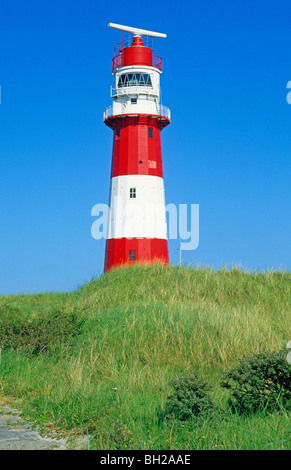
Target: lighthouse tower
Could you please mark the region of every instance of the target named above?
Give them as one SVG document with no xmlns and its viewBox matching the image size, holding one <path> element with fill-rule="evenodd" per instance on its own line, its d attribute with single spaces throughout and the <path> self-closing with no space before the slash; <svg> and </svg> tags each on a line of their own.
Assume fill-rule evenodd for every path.
<svg viewBox="0 0 291 470">
<path fill-rule="evenodd" d="M 116 84 L 111 88 L 112 105 L 104 110 L 104 123 L 113 130 L 113 144 L 110 198 L 110 208 L 104 270 L 107 271 L 122 264 L 160 262 L 165 264 L 169 262 L 167 232 L 161 142 L 161 130 L 170 123 L 170 110 L 161 104 L 160 93 L 160 76 L 162 72 L 162 59 L 152 54 L 152 37 L 167 37 L 163 34 L 109 23 L 110 27 L 131 33 L 128 38 L 122 37 L 122 44 L 115 46 L 112 70 Z"/>
</svg>

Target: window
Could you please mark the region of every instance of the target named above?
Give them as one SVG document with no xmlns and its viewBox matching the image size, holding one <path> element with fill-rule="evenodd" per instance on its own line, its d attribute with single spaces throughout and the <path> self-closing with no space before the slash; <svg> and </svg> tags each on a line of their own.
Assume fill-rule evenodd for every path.
<svg viewBox="0 0 291 470">
<path fill-rule="evenodd" d="M 149 138 L 153 138 L 153 129 L 152 128 L 148 128 L 148 136 Z"/>
<path fill-rule="evenodd" d="M 129 261 L 135 261 L 135 250 L 129 250 Z"/>
<path fill-rule="evenodd" d="M 131 103 L 133 104 L 137 104 L 137 98 L 131 98 Z"/>
<path fill-rule="evenodd" d="M 116 139 L 119 140 L 120 138 L 120 129 L 117 129 L 116 134 Z"/>
<path fill-rule="evenodd" d="M 136 188 L 130 188 L 130 198 L 136 198 Z"/>
<path fill-rule="evenodd" d="M 143 86 L 152 87 L 152 84 L 150 75 L 145 73 L 126 73 L 128 74 L 124 74 L 120 75 L 118 83 L 118 88 L 122 87 L 135 86 Z"/>
</svg>

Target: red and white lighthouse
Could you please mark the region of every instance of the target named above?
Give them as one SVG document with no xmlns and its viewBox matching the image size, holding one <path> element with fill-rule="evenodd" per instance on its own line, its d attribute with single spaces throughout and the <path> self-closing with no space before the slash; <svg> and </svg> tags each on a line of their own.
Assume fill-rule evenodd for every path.
<svg viewBox="0 0 291 470">
<path fill-rule="evenodd" d="M 133 34 L 115 47 L 112 70 L 115 80 L 115 86 L 111 88 L 112 105 L 104 110 L 104 123 L 113 130 L 113 145 L 110 198 L 110 207 L 104 269 L 107 271 L 122 264 L 160 262 L 165 264 L 169 262 L 167 232 L 161 141 L 161 130 L 170 123 L 170 110 L 161 104 L 160 95 L 160 76 L 162 72 L 162 58 L 153 55 L 151 37 L 166 37 L 166 35 L 110 23 L 109 26 Z"/>
</svg>

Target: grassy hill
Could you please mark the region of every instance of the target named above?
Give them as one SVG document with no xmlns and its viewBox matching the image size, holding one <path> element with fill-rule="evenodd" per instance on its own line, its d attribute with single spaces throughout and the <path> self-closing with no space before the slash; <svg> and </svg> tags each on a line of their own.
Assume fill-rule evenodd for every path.
<svg viewBox="0 0 291 470">
<path fill-rule="evenodd" d="M 0 370 L 0 396 L 10 396 L 24 412 L 52 431 L 65 432 L 73 438 L 79 435 L 88 435 L 91 449 L 287 449 L 289 418 L 287 412 L 261 413 L 251 416 L 241 416 L 226 410 L 227 392 L 218 385 L 223 369 L 232 366 L 240 356 L 266 349 L 272 351 L 284 347 L 291 338 L 290 323 L 290 273 L 267 272 L 250 274 L 237 269 L 214 271 L 210 269 L 134 265 L 128 268 L 119 269 L 95 280 L 74 292 L 0 297 L 0 338 L 2 348 Z M 217 407 L 215 412 L 210 418 L 187 422 L 158 423 L 157 411 L 162 408 L 170 392 L 169 381 L 178 374 L 197 369 L 213 387 L 212 394 Z"/>
</svg>

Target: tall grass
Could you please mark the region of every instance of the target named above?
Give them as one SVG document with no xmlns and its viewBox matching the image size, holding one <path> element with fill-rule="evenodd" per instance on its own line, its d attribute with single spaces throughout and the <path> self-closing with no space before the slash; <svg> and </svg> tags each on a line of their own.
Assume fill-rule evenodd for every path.
<svg viewBox="0 0 291 470">
<path fill-rule="evenodd" d="M 290 274 L 273 272 L 250 274 L 236 269 L 215 271 L 208 268 L 188 268 L 135 265 L 129 268 L 121 268 L 97 279 L 70 294 L 52 294 L 0 297 L 0 309 L 20 310 L 23 323 L 48 318 L 56 310 L 79 316 L 83 323 L 77 334 L 68 336 L 57 348 L 46 349 L 46 354 L 33 354 L 25 348 L 11 347 L 3 351 L 0 369 L 0 393 L 19 399 L 24 410 L 40 422 L 77 435 L 90 433 L 90 448 L 213 449 L 288 448 L 288 417 L 286 413 L 248 417 L 233 415 L 225 411 L 226 393 L 218 385 L 221 372 L 243 354 L 265 349 L 274 350 L 286 345 L 290 337 Z M 169 392 L 169 382 L 176 373 L 198 369 L 213 385 L 218 411 L 207 420 L 182 425 L 178 422 L 160 425 L 157 419 L 157 409 L 162 406 Z"/>
</svg>

